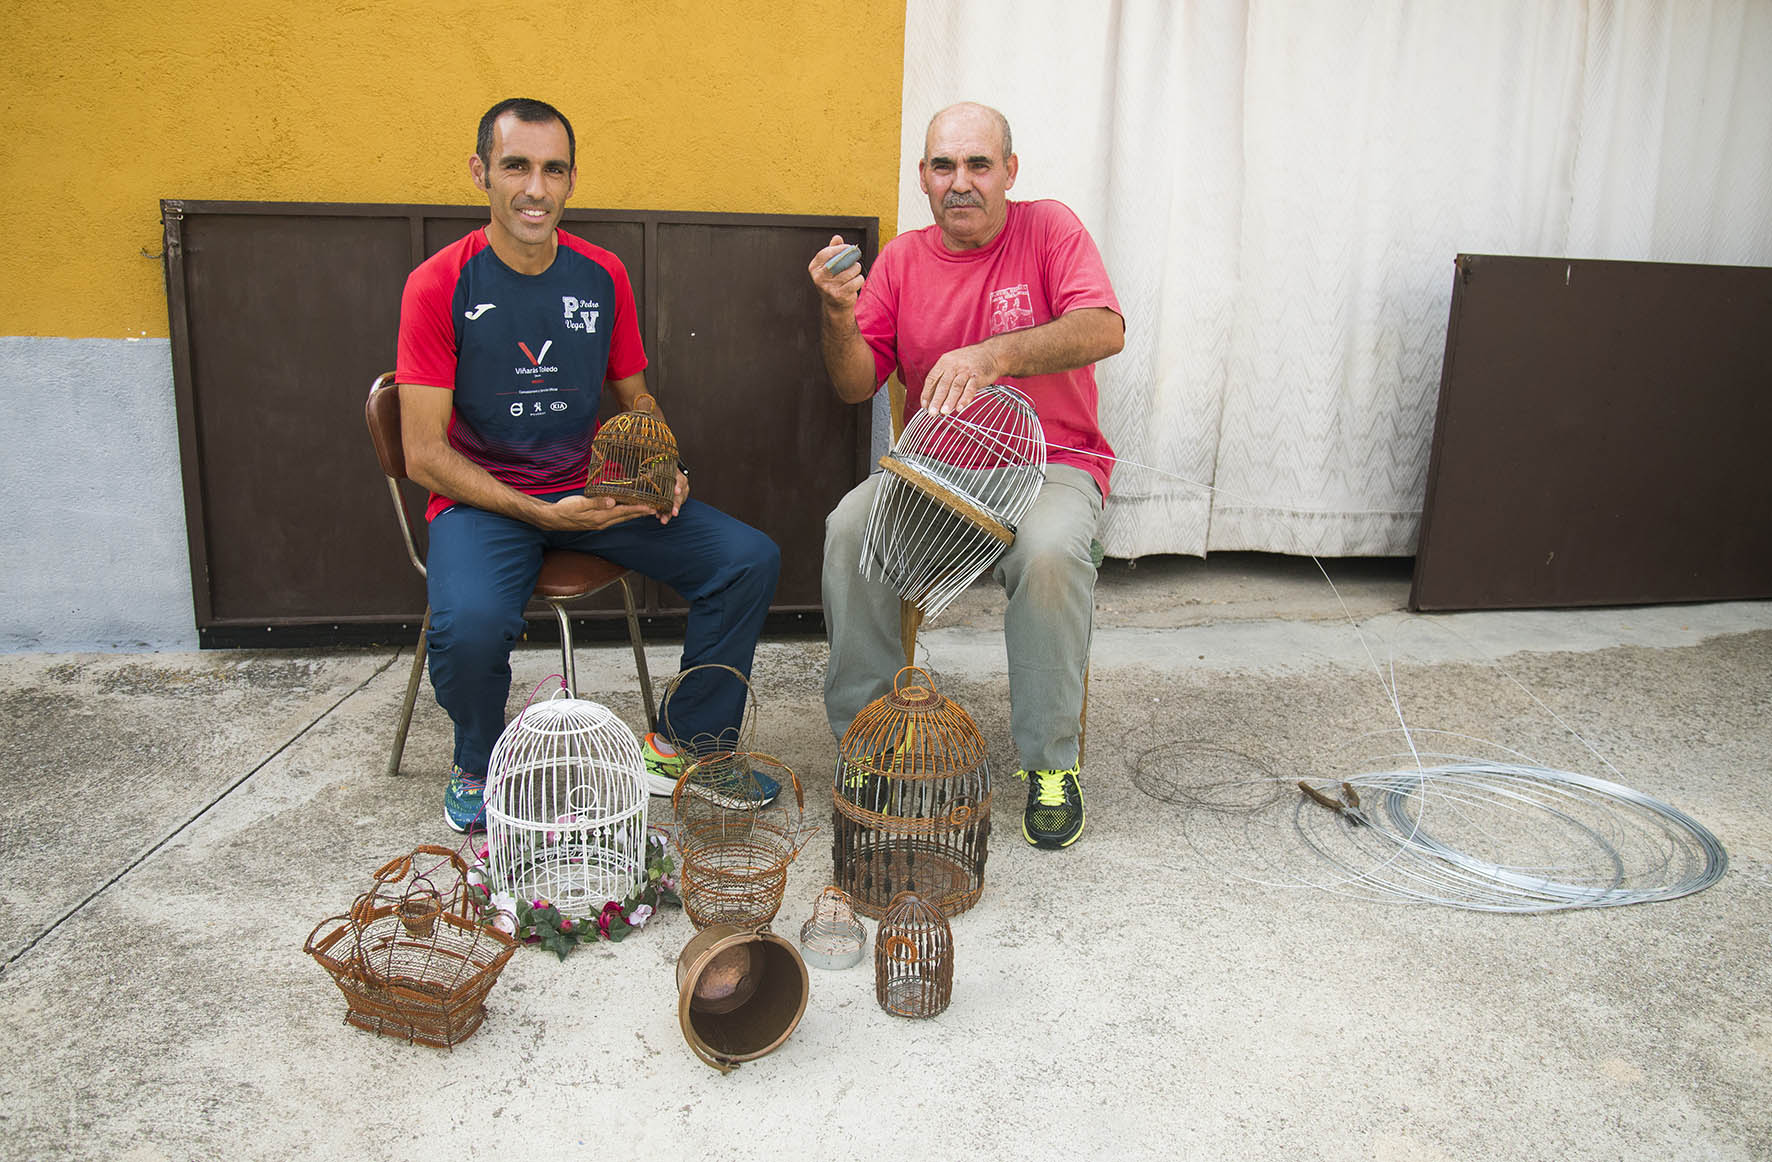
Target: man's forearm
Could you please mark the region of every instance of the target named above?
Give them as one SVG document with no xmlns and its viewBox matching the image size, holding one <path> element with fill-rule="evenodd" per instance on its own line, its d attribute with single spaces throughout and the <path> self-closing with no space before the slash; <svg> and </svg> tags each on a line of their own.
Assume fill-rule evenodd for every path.
<svg viewBox="0 0 1772 1162">
<path fill-rule="evenodd" d="M 860 403 L 872 397 L 878 386 L 875 363 L 871 349 L 860 333 L 853 310 L 834 309 L 828 306 L 822 311 L 821 345 L 828 374 L 839 398 L 848 403 Z"/>
<path fill-rule="evenodd" d="M 1074 370 L 1118 353 L 1124 346 L 1124 323 L 1119 315 L 1107 308 L 1085 308 L 1067 313 L 1042 325 L 998 334 L 979 343 L 997 365 L 999 377 L 1022 377 Z"/>
<path fill-rule="evenodd" d="M 417 483 L 440 495 L 481 510 L 493 512 L 543 528 L 554 527 L 548 520 L 552 505 L 505 485 L 447 444 L 424 449 L 416 455 L 408 454 L 408 476 Z"/>
</svg>

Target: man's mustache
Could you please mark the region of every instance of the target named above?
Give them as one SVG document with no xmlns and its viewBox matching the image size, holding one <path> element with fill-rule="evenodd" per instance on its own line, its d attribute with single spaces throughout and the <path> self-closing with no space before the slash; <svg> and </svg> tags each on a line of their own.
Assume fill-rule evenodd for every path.
<svg viewBox="0 0 1772 1162">
<path fill-rule="evenodd" d="M 949 194 L 943 197 L 943 208 L 955 208 L 967 206 L 982 208 L 982 202 L 976 195 L 966 194 Z"/>
</svg>

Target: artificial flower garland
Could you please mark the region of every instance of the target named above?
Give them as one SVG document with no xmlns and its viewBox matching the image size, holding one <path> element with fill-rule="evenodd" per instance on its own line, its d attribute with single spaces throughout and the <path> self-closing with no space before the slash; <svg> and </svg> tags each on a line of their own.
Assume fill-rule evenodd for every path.
<svg viewBox="0 0 1772 1162">
<path fill-rule="evenodd" d="M 547 899 L 521 900 L 506 892 L 491 890 L 485 879 L 486 847 L 480 846 L 467 876 L 467 899 L 476 909 L 480 923 L 556 953 L 562 961 L 580 943 L 606 940 L 617 943 L 644 926 L 661 904 L 680 904 L 675 876 L 675 866 L 662 839 L 648 835 L 646 849 L 646 877 L 639 888 L 622 901 L 607 901 L 595 916 L 577 918 L 565 915 Z"/>
</svg>

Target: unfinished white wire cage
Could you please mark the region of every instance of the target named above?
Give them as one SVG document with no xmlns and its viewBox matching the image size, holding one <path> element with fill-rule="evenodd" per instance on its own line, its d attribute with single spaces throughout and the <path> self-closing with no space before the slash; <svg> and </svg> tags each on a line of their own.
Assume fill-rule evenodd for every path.
<svg viewBox="0 0 1772 1162">
<path fill-rule="evenodd" d="M 893 447 L 879 462 L 883 470 L 863 537 L 860 566 L 865 575 L 883 580 L 932 619 L 998 559 L 1013 542 L 1017 526 L 1037 496 L 1046 476 L 1046 443 L 1031 402 L 1015 388 L 1000 384 L 981 389 L 966 408 L 949 416 L 918 409 Z"/>
<path fill-rule="evenodd" d="M 485 792 L 489 879 L 493 885 L 524 900 L 545 899 L 569 916 L 596 913 L 607 901 L 624 899 L 644 880 L 648 797 L 641 748 L 631 729 L 603 705 L 566 696 L 563 690 L 551 699 L 531 704 L 503 731 L 491 755 Z"/>
</svg>

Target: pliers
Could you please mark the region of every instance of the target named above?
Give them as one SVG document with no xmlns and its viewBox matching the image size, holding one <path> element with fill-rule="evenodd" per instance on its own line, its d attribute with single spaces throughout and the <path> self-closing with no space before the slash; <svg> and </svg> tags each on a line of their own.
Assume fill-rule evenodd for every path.
<svg viewBox="0 0 1772 1162">
<path fill-rule="evenodd" d="M 1340 785 L 1342 799 L 1331 798 L 1302 780 L 1296 784 L 1304 794 L 1320 805 L 1330 809 L 1354 826 L 1370 825 L 1370 821 L 1363 811 L 1358 794 L 1349 782 L 1343 780 Z"/>
</svg>

